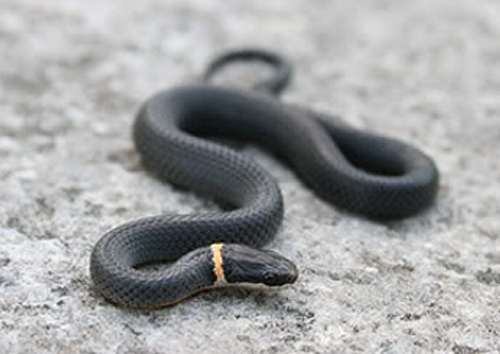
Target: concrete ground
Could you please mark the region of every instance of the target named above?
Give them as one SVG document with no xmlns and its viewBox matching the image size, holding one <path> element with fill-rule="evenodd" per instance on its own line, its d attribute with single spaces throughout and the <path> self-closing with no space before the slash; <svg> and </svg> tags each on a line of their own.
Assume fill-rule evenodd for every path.
<svg viewBox="0 0 500 354">
<path fill-rule="evenodd" d="M 349 1 L 282 0 L 249 2 L 204 0 L 78 1 L 1 0 L 0 11 L 0 353 L 263 353 L 500 353 L 500 4 L 497 0 Z M 217 208 L 209 201 L 159 182 L 141 166 L 129 134 L 137 107 L 156 90 L 194 81 L 209 59 L 226 48 L 261 45 L 285 54 L 297 68 L 294 84 L 283 99 L 343 116 L 350 124 L 397 137 L 422 148 L 436 160 L 442 175 L 438 202 L 424 214 L 399 222 L 377 223 L 345 213 L 319 200 L 289 169 L 252 145 L 241 150 L 263 164 L 277 177 L 286 199 L 285 225 L 271 246 L 298 263 L 302 277 L 295 285 L 279 291 L 228 290 L 203 294 L 172 308 L 156 311 L 134 311 L 115 308 L 93 292 L 88 270 L 90 250 L 105 230 L 136 217 L 167 212 L 186 213 Z"/>
</svg>

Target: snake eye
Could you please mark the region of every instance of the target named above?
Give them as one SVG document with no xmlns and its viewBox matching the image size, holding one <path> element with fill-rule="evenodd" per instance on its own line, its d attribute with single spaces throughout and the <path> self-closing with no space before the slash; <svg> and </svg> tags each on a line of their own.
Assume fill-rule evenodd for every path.
<svg viewBox="0 0 500 354">
<path fill-rule="evenodd" d="M 267 272 L 268 273 L 264 274 L 263 281 L 264 284 L 269 285 L 274 285 L 277 283 L 278 279 L 277 275 L 273 273 Z"/>
</svg>

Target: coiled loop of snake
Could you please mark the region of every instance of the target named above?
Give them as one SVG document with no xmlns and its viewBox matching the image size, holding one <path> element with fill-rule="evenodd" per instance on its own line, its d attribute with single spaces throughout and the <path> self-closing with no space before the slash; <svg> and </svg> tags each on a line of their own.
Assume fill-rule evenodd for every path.
<svg viewBox="0 0 500 354">
<path fill-rule="evenodd" d="M 159 215 L 130 222 L 106 233 L 94 248 L 91 259 L 91 275 L 97 290 L 107 299 L 127 307 L 154 308 L 169 305 L 196 292 L 219 284 L 247 282 L 280 285 L 295 281 L 298 273 L 293 263 L 273 252 L 257 249 L 274 237 L 283 218 L 283 204 L 280 190 L 274 178 L 256 163 L 233 150 L 205 138 L 215 136 L 254 142 L 265 147 L 290 165 L 305 183 L 324 199 L 343 209 L 372 218 L 401 218 L 417 213 L 431 204 L 437 192 L 438 172 L 432 160 L 420 151 L 402 142 L 355 129 L 337 119 L 278 101 L 270 93 L 278 94 L 288 83 L 291 71 L 289 65 L 276 54 L 255 50 L 245 50 L 226 55 L 213 62 L 206 74 L 207 79 L 223 66 L 235 60 L 262 60 L 276 67 L 276 75 L 254 91 L 220 88 L 206 84 L 183 87 L 159 93 L 143 104 L 134 126 L 134 141 L 144 164 L 161 179 L 211 197 L 232 207 L 228 211 L 186 215 Z M 156 271 L 140 270 L 139 265 L 156 262 L 173 262 L 168 268 Z"/>
</svg>

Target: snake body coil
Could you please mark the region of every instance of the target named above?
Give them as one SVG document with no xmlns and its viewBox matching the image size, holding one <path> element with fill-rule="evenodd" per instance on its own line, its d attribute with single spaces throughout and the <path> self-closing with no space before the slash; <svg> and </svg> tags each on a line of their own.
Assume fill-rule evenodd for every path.
<svg viewBox="0 0 500 354">
<path fill-rule="evenodd" d="M 91 259 L 91 276 L 98 291 L 107 299 L 124 306 L 138 308 L 157 308 L 171 304 L 196 292 L 218 284 L 246 282 L 279 285 L 295 281 L 297 274 L 295 266 L 289 261 L 273 252 L 258 249 L 274 237 L 283 218 L 283 203 L 280 190 L 274 178 L 254 162 L 229 148 L 208 140 L 205 136 L 216 136 L 255 142 L 265 147 L 290 164 L 302 179 L 320 196 L 341 208 L 373 218 L 399 218 L 415 214 L 433 202 L 437 191 L 438 173 L 433 161 L 416 149 L 401 142 L 354 129 L 335 119 L 283 103 L 264 93 L 224 89 L 206 85 L 198 85 L 159 93 L 144 104 L 138 115 L 133 132 L 135 143 L 145 165 L 161 179 L 211 197 L 232 207 L 229 211 L 186 215 L 162 215 L 133 221 L 107 232 L 94 248 Z M 155 271 L 138 269 L 139 265 L 157 262 L 172 262 L 168 268 Z"/>
</svg>

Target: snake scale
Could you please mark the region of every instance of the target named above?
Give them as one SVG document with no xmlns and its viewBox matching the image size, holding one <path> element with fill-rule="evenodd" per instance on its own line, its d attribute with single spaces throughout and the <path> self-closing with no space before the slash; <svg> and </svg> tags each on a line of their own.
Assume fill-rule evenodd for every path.
<svg viewBox="0 0 500 354">
<path fill-rule="evenodd" d="M 296 265 L 273 251 L 261 249 L 277 232 L 283 218 L 284 209 L 282 196 L 276 180 L 256 163 L 232 149 L 206 138 L 221 137 L 253 142 L 266 148 L 294 169 L 300 178 L 322 198 L 344 210 L 377 219 L 403 218 L 417 213 L 433 203 L 438 189 L 438 171 L 433 161 L 422 152 L 403 142 L 356 129 L 333 117 L 279 101 L 272 95 L 279 93 L 289 81 L 291 70 L 287 62 L 276 54 L 258 50 L 241 50 L 222 55 L 210 65 L 206 75 L 207 80 L 222 67 L 236 60 L 262 60 L 275 67 L 275 75 L 255 90 L 221 88 L 206 82 L 157 93 L 140 108 L 133 130 L 135 144 L 145 166 L 161 180 L 211 197 L 227 206 L 228 210 L 184 215 L 162 215 L 134 220 L 109 231 L 98 241 L 91 254 L 90 271 L 96 290 L 109 301 L 129 308 L 158 308 L 175 303 L 199 291 L 226 284 L 255 283 L 276 286 L 295 282 L 298 274 Z M 143 269 L 142 264 L 169 263 L 167 267 L 155 270 Z"/>
</svg>

